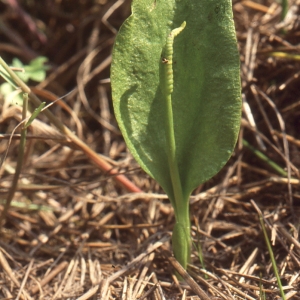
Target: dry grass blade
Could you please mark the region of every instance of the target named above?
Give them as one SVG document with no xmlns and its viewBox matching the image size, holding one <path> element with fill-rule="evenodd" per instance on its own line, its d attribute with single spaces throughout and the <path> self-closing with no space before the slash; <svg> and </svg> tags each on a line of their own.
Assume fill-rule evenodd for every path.
<svg viewBox="0 0 300 300">
<path fill-rule="evenodd" d="M 171 256 L 169 252 L 165 250 L 164 253 L 165 258 L 169 260 L 173 267 L 184 280 L 199 297 L 204 300 L 208 300 L 210 299 L 209 297 L 202 289 L 193 279 L 187 272 L 178 262 L 175 258 Z"/>
<path fill-rule="evenodd" d="M 121 276 L 128 271 L 138 263 L 146 256 L 148 255 L 155 250 L 160 247 L 169 240 L 169 236 L 166 236 L 161 239 L 153 244 L 150 244 L 145 252 L 141 254 L 133 260 L 125 267 L 118 271 L 107 279 L 110 283 L 117 279 L 117 278 Z"/>
<path fill-rule="evenodd" d="M 34 294 L 36 294 L 40 289 L 40 288 L 44 286 L 48 283 L 56 276 L 66 268 L 68 264 L 69 263 L 65 261 L 63 262 L 62 262 L 53 270 L 39 283 L 39 286 L 34 287 L 31 289 L 31 293 Z"/>
</svg>

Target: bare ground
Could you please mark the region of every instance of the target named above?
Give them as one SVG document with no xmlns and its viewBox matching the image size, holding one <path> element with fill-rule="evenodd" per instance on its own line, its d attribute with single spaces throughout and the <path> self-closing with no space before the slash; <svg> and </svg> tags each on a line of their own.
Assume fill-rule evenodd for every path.
<svg viewBox="0 0 300 300">
<path fill-rule="evenodd" d="M 40 55 L 48 56 L 51 68 L 45 81 L 32 87 L 34 94 L 49 103 L 71 91 L 63 100 L 55 103 L 49 110 L 70 130 L 66 137 L 50 126 L 49 118 L 43 114 L 39 116 L 40 123 L 29 128 L 25 162 L 14 199 L 1 232 L 0 247 L 0 299 L 236 299 L 265 299 L 281 299 L 256 207 L 262 211 L 287 299 L 300 299 L 299 260 L 300 250 L 299 229 L 300 196 L 299 189 L 300 141 L 300 105 L 299 56 L 291 56 L 299 53 L 300 32 L 299 7 L 296 1 L 290 3 L 290 14 L 285 23 L 280 22 L 281 7 L 275 2 L 263 0 L 260 4 L 250 1 L 240 1 L 233 4 L 241 61 L 242 82 L 244 103 L 240 138 L 233 156 L 221 172 L 194 192 L 191 201 L 192 234 L 194 242 L 192 259 L 187 273 L 182 273 L 185 280 L 180 283 L 173 274 L 181 271 L 171 253 L 170 239 L 174 218 L 172 207 L 160 187 L 142 171 L 127 151 L 113 115 L 110 93 L 109 72 L 112 45 L 118 28 L 130 12 L 130 2 L 121 0 L 83 1 L 18 1 L 8 0 L 0 3 L 0 52 L 5 61 L 10 62 L 14 56 L 26 62 Z M 9 144 L 9 137 L 20 120 L 20 109 L 1 100 L 0 130 L 1 134 L 0 152 L 3 159 Z M 10 188 L 18 154 L 19 137 L 15 136 L 10 143 L 8 155 L 1 168 L 0 192 L 2 201 L 6 198 Z M 202 247 L 205 269 L 199 259 L 199 243 Z M 266 155 L 268 163 L 255 154 L 257 150 Z M 250 148 L 243 142 L 243 138 L 250 144 Z M 99 158 L 94 152 L 104 155 Z"/>
</svg>

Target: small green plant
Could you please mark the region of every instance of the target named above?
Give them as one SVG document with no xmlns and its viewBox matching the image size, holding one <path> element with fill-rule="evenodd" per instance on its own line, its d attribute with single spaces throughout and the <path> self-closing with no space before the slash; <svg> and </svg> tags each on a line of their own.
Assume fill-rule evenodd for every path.
<svg viewBox="0 0 300 300">
<path fill-rule="evenodd" d="M 14 58 L 12 62 L 12 69 L 19 70 L 16 73 L 21 80 L 26 83 L 31 80 L 38 82 L 42 82 L 46 76 L 46 72 L 50 67 L 44 64 L 49 60 L 46 57 L 40 56 L 30 62 L 29 65 L 24 65 L 18 58 Z M 22 95 L 20 95 L 21 90 L 16 90 L 15 84 L 8 75 L 4 68 L 0 66 L 0 75 L 7 81 L 0 85 L 0 93 L 9 101 L 14 104 L 22 105 L 23 101 Z"/>
<path fill-rule="evenodd" d="M 163 1 L 145 0 L 134 0 L 132 6 L 132 14 L 124 23 L 119 32 L 114 46 L 111 73 L 112 92 L 115 115 L 128 147 L 143 169 L 160 184 L 168 196 L 174 209 L 176 221 L 172 237 L 173 251 L 178 261 L 186 268 L 191 252 L 189 197 L 195 188 L 216 174 L 225 164 L 231 155 L 237 140 L 240 125 L 241 99 L 239 68 L 239 58 L 233 20 L 231 1 L 167 0 Z"/>
<path fill-rule="evenodd" d="M 26 141 L 27 129 L 37 117 L 44 107 L 46 103 L 45 102 L 41 103 L 39 107 L 35 109 L 31 116 L 27 119 L 28 99 L 28 93 L 22 93 L 22 122 L 18 125 L 21 125 L 21 135 L 19 147 L 17 163 L 11 187 L 8 193 L 7 197 L 5 201 L 5 205 L 0 217 L 0 231 L 1 229 L 8 210 L 13 199 L 15 192 L 17 188 L 18 180 L 22 170 Z M 15 82 L 14 73 L 0 57 L 0 75 L 5 79 L 7 84 L 13 88 L 11 89 L 17 89 L 17 83 Z M 27 78 L 27 81 L 30 77 L 30 74 Z"/>
</svg>

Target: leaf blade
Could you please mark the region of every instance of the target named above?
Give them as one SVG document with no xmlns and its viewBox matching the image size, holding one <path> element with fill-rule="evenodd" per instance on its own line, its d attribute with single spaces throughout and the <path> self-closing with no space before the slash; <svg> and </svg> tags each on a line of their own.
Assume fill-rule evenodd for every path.
<svg viewBox="0 0 300 300">
<path fill-rule="evenodd" d="M 174 46 L 174 91 L 172 95 L 177 159 L 185 198 L 187 199 L 194 188 L 217 173 L 227 161 L 231 154 L 235 145 L 239 128 L 241 106 L 239 70 L 239 60 L 230 1 L 173 1 L 155 2 L 148 0 L 133 1 L 132 14 L 122 27 L 118 35 L 113 53 L 113 62 L 111 70 L 112 89 L 116 117 L 126 142 L 133 155 L 147 173 L 156 179 L 174 202 L 174 197 L 167 159 L 165 131 L 163 124 L 166 112 L 162 104 L 163 98 L 161 85 L 162 77 L 162 52 L 169 32 L 183 22 L 187 22 L 186 28 L 176 39 Z"/>
</svg>

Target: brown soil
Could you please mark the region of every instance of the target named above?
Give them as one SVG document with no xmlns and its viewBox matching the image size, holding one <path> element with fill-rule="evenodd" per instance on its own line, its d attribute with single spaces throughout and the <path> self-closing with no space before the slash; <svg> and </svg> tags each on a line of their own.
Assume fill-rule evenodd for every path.
<svg viewBox="0 0 300 300">
<path fill-rule="evenodd" d="M 280 22 L 281 7 L 274 1 L 263 0 L 260 4 L 250 1 L 238 1 L 233 4 L 240 52 L 243 95 L 249 110 L 244 105 L 240 138 L 233 156 L 221 172 L 194 192 L 191 201 L 192 234 L 195 246 L 187 273 L 181 273 L 185 280 L 179 283 L 173 273 L 181 271 L 171 252 L 170 238 L 174 220 L 172 207 L 158 184 L 143 172 L 128 152 L 113 115 L 110 92 L 109 73 L 112 45 L 118 28 L 130 13 L 130 1 L 90 0 L 46 0 L 18 1 L 9 0 L 0 2 L 0 50 L 2 58 L 9 64 L 14 56 L 27 63 L 33 58 L 43 55 L 49 58 L 50 69 L 47 78 L 31 90 L 47 104 L 71 91 L 62 101 L 57 101 L 48 109 L 71 131 L 66 136 L 58 132 L 44 113 L 39 116 L 39 123 L 29 127 L 25 159 L 17 190 L 1 231 L 0 248 L 0 299 L 241 299 L 264 299 L 280 299 L 280 294 L 256 208 L 262 210 L 268 235 L 271 239 L 275 258 L 287 299 L 300 299 L 300 253 L 299 232 L 300 198 L 299 177 L 300 155 L 300 104 L 299 57 L 288 56 L 299 53 L 300 34 L 299 1 L 290 2 L 290 14 L 285 23 Z M 21 118 L 21 110 L 15 106 L 8 106 L 2 96 L 0 104 L 1 160 L 9 146 L 9 151 L 1 169 L 0 192 L 2 201 L 6 198 L 10 189 L 18 155 L 19 136 L 8 139 Z M 270 161 L 280 166 L 287 175 L 280 173 L 242 143 L 242 138 L 267 156 Z M 197 246 L 201 243 L 205 267 L 201 265 Z M 81 140 L 96 152 L 105 156 L 96 156 Z M 281 58 L 272 52 L 283 53 Z"/>
</svg>

